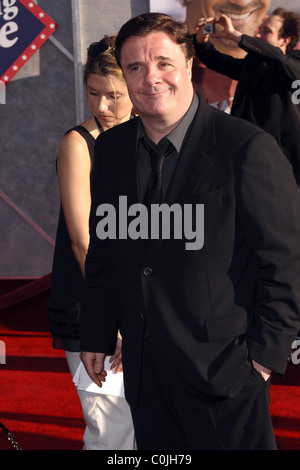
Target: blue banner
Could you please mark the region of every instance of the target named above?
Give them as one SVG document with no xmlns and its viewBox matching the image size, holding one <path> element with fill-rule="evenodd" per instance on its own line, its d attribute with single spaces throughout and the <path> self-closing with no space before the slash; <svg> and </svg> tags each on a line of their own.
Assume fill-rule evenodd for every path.
<svg viewBox="0 0 300 470">
<path fill-rule="evenodd" d="M 49 36 L 55 30 L 56 26 L 55 22 L 33 2 L 28 0 L 0 0 L 0 77 L 4 82 L 8 82 L 26 62 L 39 48 Z"/>
</svg>

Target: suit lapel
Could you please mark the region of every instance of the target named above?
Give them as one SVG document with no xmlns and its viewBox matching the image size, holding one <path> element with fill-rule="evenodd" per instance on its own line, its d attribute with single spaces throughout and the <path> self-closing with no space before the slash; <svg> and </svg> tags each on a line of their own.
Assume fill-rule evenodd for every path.
<svg viewBox="0 0 300 470">
<path fill-rule="evenodd" d="M 181 149 L 178 162 L 165 198 L 164 202 L 170 206 L 175 203 L 182 204 L 188 200 L 189 195 L 196 191 L 199 186 L 208 173 L 213 164 L 213 162 L 207 153 L 216 145 L 215 134 L 215 120 L 212 108 L 200 100 L 199 106 Z M 158 240 L 153 240 L 148 251 L 148 258 L 152 257 L 160 247 L 164 240 L 160 239 Z"/>
<path fill-rule="evenodd" d="M 137 137 L 138 123 L 139 118 L 135 118 L 130 121 L 117 126 L 118 133 L 116 133 L 115 142 L 117 157 L 112 163 L 112 173 L 114 174 L 113 195 L 112 204 L 119 209 L 117 216 L 119 235 L 122 231 L 121 239 L 127 238 L 127 249 L 132 250 L 137 254 L 137 259 L 145 259 L 145 241 L 139 238 L 131 240 L 128 235 L 129 221 L 131 219 L 128 215 L 129 208 L 137 204 L 138 200 L 137 169 L 136 144 Z"/>
<path fill-rule="evenodd" d="M 119 194 L 127 195 L 128 205 L 129 206 L 137 202 L 138 198 L 137 181 L 137 171 L 136 144 L 138 124 L 138 118 L 133 118 L 128 124 L 129 128 L 124 126 L 123 131 L 124 135 L 121 136 L 118 146 L 122 142 L 126 142 L 126 146 L 120 149 L 121 156 L 118 162 L 117 169 L 119 178 L 118 182 L 119 190 Z"/>
</svg>

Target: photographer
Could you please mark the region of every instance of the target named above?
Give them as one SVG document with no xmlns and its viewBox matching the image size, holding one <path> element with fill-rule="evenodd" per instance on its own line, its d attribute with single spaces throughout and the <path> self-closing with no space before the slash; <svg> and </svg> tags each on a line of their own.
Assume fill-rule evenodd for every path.
<svg viewBox="0 0 300 470">
<path fill-rule="evenodd" d="M 241 33 L 235 29 L 230 18 L 225 15 L 209 20 L 209 22 L 215 27 L 211 37 L 221 37 L 236 42 L 240 48 L 247 52 L 245 59 L 237 59 L 217 51 L 210 41 L 210 37 L 203 28 L 208 19 L 199 19 L 194 43 L 197 56 L 207 67 L 238 81 L 237 87 L 232 108 L 232 114 L 245 119 L 257 125 L 269 133 L 274 137 L 292 165 L 297 184 L 300 185 L 300 106 L 293 103 L 292 96 L 294 92 L 293 82 L 300 78 L 300 51 L 293 50 L 300 38 L 300 17 L 295 13 L 278 8 L 260 24 L 258 32 L 254 38 Z"/>
</svg>

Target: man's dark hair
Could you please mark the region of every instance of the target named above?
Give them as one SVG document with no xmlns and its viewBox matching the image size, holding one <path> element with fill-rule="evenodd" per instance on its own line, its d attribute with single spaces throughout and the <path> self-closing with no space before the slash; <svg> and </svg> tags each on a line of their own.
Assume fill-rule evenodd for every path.
<svg viewBox="0 0 300 470">
<path fill-rule="evenodd" d="M 120 66 L 121 52 L 122 46 L 127 39 L 133 36 L 144 37 L 152 33 L 159 32 L 163 32 L 169 35 L 176 43 L 181 45 L 187 61 L 194 56 L 194 50 L 192 40 L 187 25 L 175 20 L 168 15 L 159 13 L 146 13 L 131 19 L 122 26 L 116 38 L 115 45 L 115 56 L 118 63 Z"/>
<path fill-rule="evenodd" d="M 272 12 L 272 16 L 278 16 L 283 20 L 283 24 L 279 32 L 279 38 L 285 38 L 290 37 L 291 41 L 287 47 L 287 53 L 293 49 L 294 49 L 300 38 L 300 15 L 294 12 L 286 10 L 280 7 L 278 7 Z"/>
</svg>

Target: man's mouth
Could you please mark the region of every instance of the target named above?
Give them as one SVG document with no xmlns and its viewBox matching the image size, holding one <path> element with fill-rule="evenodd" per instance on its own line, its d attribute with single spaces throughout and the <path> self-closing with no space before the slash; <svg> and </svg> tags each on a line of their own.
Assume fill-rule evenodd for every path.
<svg viewBox="0 0 300 470">
<path fill-rule="evenodd" d="M 158 97 L 164 94 L 169 89 L 154 89 L 152 90 L 145 90 L 144 89 L 143 94 L 148 96 L 149 97 L 154 97 L 152 98 Z"/>
<path fill-rule="evenodd" d="M 234 21 L 235 20 L 240 21 L 247 20 L 250 16 L 252 13 L 253 12 L 249 12 L 244 14 L 239 14 L 229 13 L 226 15 Z"/>
<path fill-rule="evenodd" d="M 255 7 L 250 10 L 244 11 L 226 11 L 225 7 L 224 9 L 220 8 L 219 13 L 227 16 L 231 19 L 234 26 L 243 26 L 247 24 L 250 20 L 253 14 L 257 12 L 260 8 L 261 7 Z"/>
</svg>

